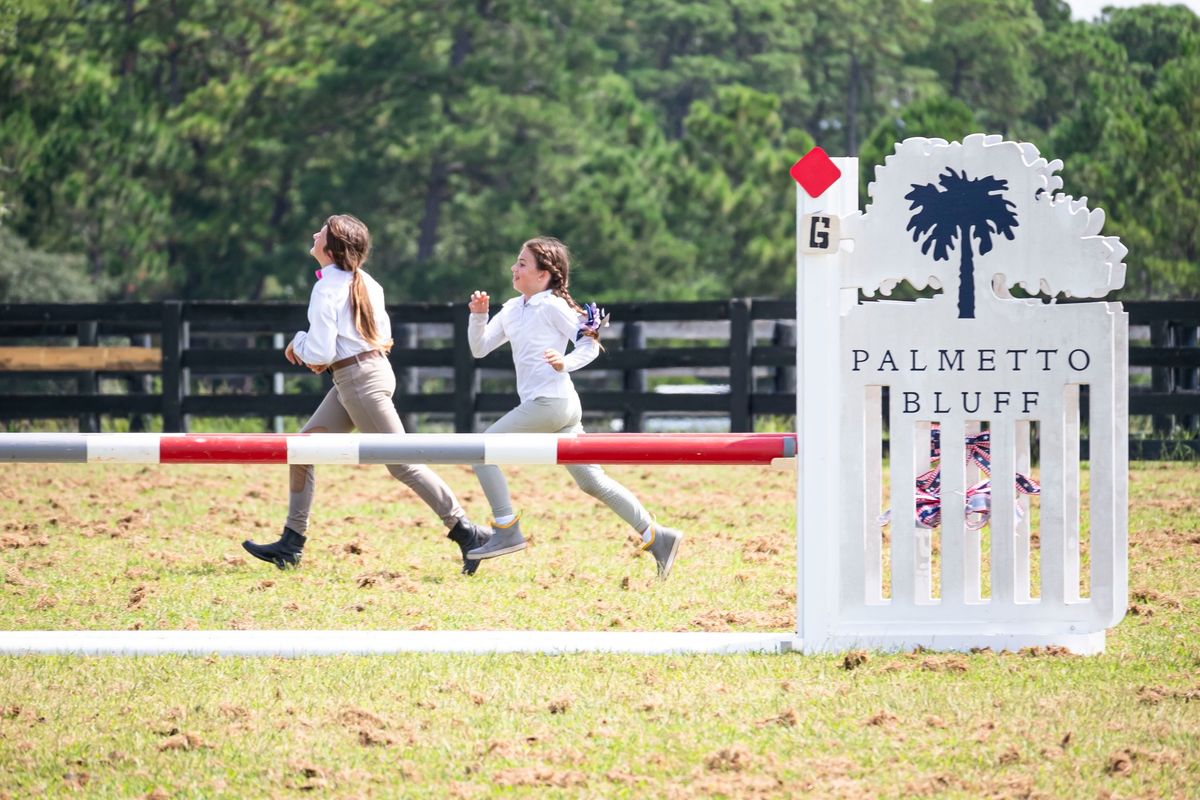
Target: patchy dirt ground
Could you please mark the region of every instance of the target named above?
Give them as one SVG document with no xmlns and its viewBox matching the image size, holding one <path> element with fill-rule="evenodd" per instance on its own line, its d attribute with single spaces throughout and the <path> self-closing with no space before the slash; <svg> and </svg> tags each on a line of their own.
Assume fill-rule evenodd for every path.
<svg viewBox="0 0 1200 800">
<path fill-rule="evenodd" d="M 301 568 L 282 572 L 245 554 L 240 541 L 277 539 L 286 513 L 286 469 L 281 467 L 8 465 L 0 491 L 0 555 L 5 573 L 0 621 L 7 629 L 218 628 L 459 628 L 735 630 L 786 630 L 794 626 L 794 472 L 753 468 L 610 468 L 660 521 L 687 532 L 671 581 L 658 583 L 652 558 L 637 551 L 635 533 L 610 511 L 580 491 L 561 468 L 538 467 L 507 470 L 530 547 L 524 552 L 486 562 L 472 580 L 459 574 L 460 555 L 437 518 L 382 468 L 336 467 L 318 469 L 318 489 Z M 489 514 L 472 472 L 461 466 L 439 468 L 473 518 L 486 524 Z"/>
</svg>

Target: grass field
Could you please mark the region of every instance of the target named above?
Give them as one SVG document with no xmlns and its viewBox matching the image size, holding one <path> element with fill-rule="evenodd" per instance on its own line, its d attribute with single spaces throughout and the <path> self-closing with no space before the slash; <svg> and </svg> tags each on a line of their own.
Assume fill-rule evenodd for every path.
<svg viewBox="0 0 1200 800">
<path fill-rule="evenodd" d="M 598 656 L 413 656 L 309 659 L 0 657 L 0 797 L 487 797 L 1200 797 L 1200 470 L 1193 464 L 1134 464 L 1131 475 L 1130 615 L 1110 635 L 1105 656 L 1082 658 L 1053 653 L 672 657 Z M 575 489 L 562 469 L 534 467 L 507 470 L 532 543 L 527 552 L 485 563 L 473 579 L 458 575 L 457 553 L 434 518 L 379 468 L 322 468 L 309 544 L 301 570 L 282 573 L 243 554 L 241 538 L 274 539 L 282 522 L 287 471 L 272 467 L 115 467 L 17 464 L 0 472 L 0 627 L 7 630 L 290 628 L 377 629 L 792 630 L 795 609 L 793 472 L 745 468 L 611 468 L 665 522 L 689 531 L 671 581 L 656 583 L 652 559 L 638 555 L 620 522 Z M 487 510 L 469 468 L 438 468 L 481 522 Z"/>
</svg>

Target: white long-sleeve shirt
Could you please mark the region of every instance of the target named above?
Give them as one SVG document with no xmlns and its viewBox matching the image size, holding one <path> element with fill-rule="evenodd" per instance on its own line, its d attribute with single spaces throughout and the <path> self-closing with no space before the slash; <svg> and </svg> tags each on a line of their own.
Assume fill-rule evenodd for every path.
<svg viewBox="0 0 1200 800">
<path fill-rule="evenodd" d="M 468 338 L 472 353 L 477 358 L 481 358 L 507 341 L 511 341 L 518 393 L 522 402 L 539 397 L 569 398 L 576 393 L 568 373 L 586 365 L 596 358 L 600 351 L 598 342 L 590 337 L 576 338 L 581 318 L 564 300 L 548 290 L 526 299 L 521 295 L 505 302 L 498 313 L 489 320 L 487 313 L 471 313 L 469 321 Z M 544 351 L 551 348 L 565 354 L 567 342 L 574 342 L 576 348 L 564 357 L 564 370 L 558 371 L 545 361 Z"/>
<path fill-rule="evenodd" d="M 292 341 L 293 351 L 302 362 L 311 365 L 324 365 L 368 350 L 378 349 L 378 345 L 366 341 L 356 329 L 350 307 L 350 292 L 352 273 L 331 265 L 322 269 L 322 276 L 313 287 L 308 308 L 309 331 L 297 331 Z M 386 311 L 383 288 L 368 274 L 360 269 L 361 279 L 366 286 L 380 342 L 391 340 L 391 323 Z"/>
</svg>

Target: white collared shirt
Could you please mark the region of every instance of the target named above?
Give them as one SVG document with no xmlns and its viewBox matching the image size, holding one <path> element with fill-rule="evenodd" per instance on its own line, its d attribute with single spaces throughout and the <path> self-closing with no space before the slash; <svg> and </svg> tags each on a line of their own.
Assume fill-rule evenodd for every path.
<svg viewBox="0 0 1200 800">
<path fill-rule="evenodd" d="M 472 313 L 469 320 L 468 337 L 472 353 L 477 358 L 481 358 L 507 341 L 511 342 L 519 397 L 522 402 L 539 397 L 569 398 L 576 393 L 568 373 L 587 365 L 599 354 L 599 343 L 593 338 L 584 336 L 576 340 L 581 318 L 564 300 L 548 290 L 534 295 L 527 300 L 522 295 L 508 300 L 489 322 L 487 313 Z M 573 342 L 576 348 L 564 358 L 564 369 L 560 373 L 545 361 L 544 351 L 551 348 L 565 354 L 568 342 Z"/>
<path fill-rule="evenodd" d="M 332 265 L 322 268 L 322 276 L 313 287 L 308 308 L 309 331 L 298 331 L 292 341 L 293 351 L 302 362 L 311 365 L 323 365 L 363 352 L 378 349 L 378 345 L 367 342 L 356 329 L 350 307 L 350 292 L 352 273 Z M 367 291 L 380 341 L 385 343 L 391 339 L 391 325 L 386 309 L 383 289 L 368 273 L 359 270 Z"/>
</svg>

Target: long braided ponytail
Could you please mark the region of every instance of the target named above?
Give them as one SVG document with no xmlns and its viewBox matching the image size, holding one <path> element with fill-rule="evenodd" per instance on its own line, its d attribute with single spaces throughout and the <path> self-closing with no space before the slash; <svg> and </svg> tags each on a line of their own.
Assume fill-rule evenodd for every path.
<svg viewBox="0 0 1200 800">
<path fill-rule="evenodd" d="M 569 294 L 570 253 L 566 245 L 556 238 L 547 236 L 539 236 L 524 242 L 524 247 L 528 249 L 535 259 L 539 269 L 550 273 L 549 288 L 553 294 L 563 299 L 571 309 L 582 317 L 589 317 L 588 312 Z M 584 329 L 580 333 L 599 342 L 600 338 L 599 329 Z"/>
</svg>

